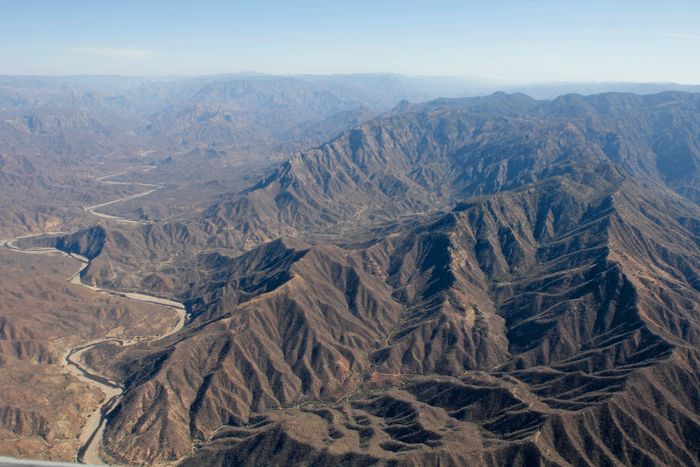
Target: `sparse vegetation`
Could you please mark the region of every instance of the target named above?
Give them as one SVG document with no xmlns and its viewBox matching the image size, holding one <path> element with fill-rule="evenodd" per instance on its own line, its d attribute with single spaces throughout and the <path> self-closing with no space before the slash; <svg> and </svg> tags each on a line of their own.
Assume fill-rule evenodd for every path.
<svg viewBox="0 0 700 467">
<path fill-rule="evenodd" d="M 380 119 L 362 110 L 357 124 L 273 167 L 213 174 L 233 159 L 233 146 L 255 148 L 253 133 L 222 133 L 241 116 L 200 102 L 178 101 L 155 117 L 149 130 L 168 148 L 186 136 L 203 143 L 167 157 L 157 151 L 126 161 L 136 142 L 118 140 L 125 173 L 110 180 L 131 183 L 107 186 L 99 161 L 86 156 L 103 138 L 77 152 L 86 134 L 73 135 L 65 157 L 83 160 L 81 181 L 71 182 L 60 156 L 41 136 L 32 141 L 34 155 L 4 154 L 0 182 L 10 196 L 36 183 L 37 201 L 51 200 L 42 211 L 23 204 L 1 208 L 3 235 L 11 239 L 23 232 L 69 228 L 70 232 L 21 240 L 21 245 L 54 246 L 90 259 L 81 280 L 123 291 L 143 291 L 184 300 L 189 313 L 186 327 L 164 340 L 142 339 L 170 325 L 147 307 L 135 308 L 55 279 L 69 266 L 68 258 L 17 258 L 8 249 L 0 257 L 0 378 L 15 370 L 27 381 L 37 381 L 34 392 L 76 404 L 77 395 L 35 376 L 27 368 L 55 371 L 61 351 L 105 334 L 141 341 L 130 347 L 104 345 L 91 352 L 89 365 L 122 382 L 126 391 L 105 429 L 103 447 L 114 462 L 129 464 L 171 462 L 183 465 L 475 465 L 694 465 L 700 463 L 695 435 L 700 429 L 698 406 L 700 346 L 700 209 L 697 196 L 700 115 L 698 94 L 669 93 L 649 96 L 617 94 L 538 101 L 519 95 L 407 104 Z M 3 394 L 0 418 L 7 440 L 43 435 L 58 411 L 21 405 L 9 387 Z M 133 196 L 139 185 L 162 177 L 163 190 L 109 205 L 114 219 L 96 219 L 76 208 Z M 69 412 L 69 440 L 100 396 L 87 391 L 83 412 Z M 287 131 L 293 116 L 260 111 L 279 132 Z M 232 89 L 262 92 L 222 81 L 204 92 L 227 96 Z M 57 178 L 49 180 L 36 160 L 42 150 Z M 206 145 L 219 140 L 231 145 L 214 150 Z M 65 207 L 55 201 L 73 189 Z M 344 113 L 328 128 L 342 128 Z"/>
</svg>

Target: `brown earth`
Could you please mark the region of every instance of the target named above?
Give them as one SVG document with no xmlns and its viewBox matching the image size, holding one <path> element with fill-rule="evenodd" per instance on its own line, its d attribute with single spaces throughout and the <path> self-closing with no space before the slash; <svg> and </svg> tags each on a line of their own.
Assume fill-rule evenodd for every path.
<svg viewBox="0 0 700 467">
<path fill-rule="evenodd" d="M 568 96 L 544 103 L 518 94 L 400 106 L 384 119 L 368 121 L 320 147 L 296 154 L 248 190 L 220 196 L 196 218 L 136 225 L 97 224 L 67 236 L 26 240 L 22 245 L 51 245 L 92 259 L 83 279 L 128 290 L 148 290 L 184 298 L 191 318 L 181 331 L 165 339 L 125 348 L 103 344 L 85 356 L 92 366 L 125 385 L 124 398 L 109 418 L 103 441 L 111 462 L 133 464 L 181 461 L 182 465 L 700 465 L 700 419 L 698 365 L 700 282 L 700 211 L 694 191 L 700 165 L 700 101 L 696 94 L 668 93 L 651 96 L 624 95 Z"/>
<path fill-rule="evenodd" d="M 540 461 L 554 465 L 614 465 L 638 458 L 659 466 L 696 459 L 690 433 L 700 427 L 693 397 L 700 381 L 687 370 L 697 367 L 698 299 L 693 272 L 700 264 L 700 250 L 689 227 L 700 220 L 698 209 L 671 198 L 660 198 L 614 172 L 580 178 L 556 177 L 518 190 L 463 203 L 447 215 L 359 250 L 278 240 L 237 257 L 203 256 L 198 267 L 211 269 L 208 278 L 193 288 L 188 305 L 194 315 L 187 328 L 170 340 L 124 353 L 105 367 L 125 380 L 129 391 L 109 425 L 104 439 L 116 461 L 138 462 L 181 457 L 189 451 L 188 439 L 206 443 L 186 464 L 255 465 L 291 457 L 299 465 L 377 462 L 381 464 L 435 465 L 439 462 L 485 465 L 526 465 Z M 685 380 L 683 388 L 674 387 L 679 377 Z"/>
<path fill-rule="evenodd" d="M 74 461 L 78 446 L 78 437 L 88 415 L 95 410 L 104 397 L 101 391 L 71 375 L 64 367 L 64 358 L 70 349 L 99 338 L 135 338 L 164 332 L 176 318 L 162 308 L 96 293 L 65 281 L 83 265 L 78 260 L 61 255 L 32 254 L 10 251 L 3 248 L 0 252 L 0 382 L 0 449 L 4 456 L 61 461 Z"/>
</svg>

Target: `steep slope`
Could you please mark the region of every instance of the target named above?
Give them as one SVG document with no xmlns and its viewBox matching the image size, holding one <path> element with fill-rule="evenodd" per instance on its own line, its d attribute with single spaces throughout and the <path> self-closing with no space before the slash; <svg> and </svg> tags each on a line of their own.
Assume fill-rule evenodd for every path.
<svg viewBox="0 0 700 467">
<path fill-rule="evenodd" d="M 697 391 L 698 385 L 678 391 L 666 378 L 679 378 L 697 361 L 698 297 L 694 271 L 700 270 L 700 251 L 693 230 L 700 221 L 698 208 L 672 194 L 650 191 L 608 164 L 593 171 L 577 170 L 496 195 L 468 200 L 434 221 L 358 249 L 279 240 L 254 249 L 240 257 L 203 257 L 199 267 L 210 268 L 187 302 L 194 316 L 185 331 L 165 342 L 121 355 L 107 370 L 125 379 L 129 393 L 109 424 L 104 446 L 116 460 L 135 462 L 182 457 L 194 440 L 210 441 L 187 462 L 226 465 L 269 463 L 300 450 L 299 465 L 401 461 L 408 465 L 435 465 L 439 462 L 528 465 L 534 459 L 545 459 L 553 465 L 629 464 L 630 458 L 642 456 L 658 463 L 695 459 L 686 430 L 698 424 L 698 412 L 682 391 Z M 656 447 L 649 445 L 645 432 L 630 432 L 618 419 L 625 416 L 677 430 L 679 438 L 654 436 Z M 675 398 L 644 415 L 645 397 L 659 391 Z M 625 446 L 615 448 L 598 426 L 605 423 L 624 434 Z M 364 393 L 390 385 L 398 389 L 367 397 Z M 269 416 L 264 410 L 287 406 L 292 408 Z M 668 414 L 670 410 L 685 417 L 682 421 Z M 568 444 L 555 434 L 567 432 Z"/>
<path fill-rule="evenodd" d="M 473 113 L 494 113 L 509 118 L 536 117 L 552 122 L 566 122 L 569 129 L 578 133 L 577 137 L 584 137 L 599 148 L 611 162 L 621 165 L 627 172 L 646 179 L 660 179 L 673 188 L 690 195 L 696 185 L 699 149 L 698 132 L 698 111 L 700 107 L 700 95 L 696 93 L 664 92 L 644 96 L 627 93 L 612 93 L 583 96 L 574 94 L 561 96 L 549 101 L 537 101 L 521 94 L 511 95 L 499 93 L 483 98 L 459 99 L 440 99 L 421 104 L 399 106 L 394 112 L 424 112 L 446 107 Z"/>
<path fill-rule="evenodd" d="M 153 348 L 143 348 L 140 354 L 128 353 L 111 371 L 122 371 L 130 388 L 106 434 L 105 445 L 117 448 L 109 453 L 122 459 L 151 461 L 163 455 L 177 458 L 189 451 L 190 437 L 206 439 L 222 424 L 246 423 L 250 412 L 312 399 L 342 397 L 354 387 L 367 364 L 366 354 L 389 332 L 402 308 L 391 299 L 389 287 L 352 263 L 338 247 L 316 247 L 290 242 L 277 241 L 254 250 L 238 258 L 203 261 L 202 266 L 214 265 L 212 276 L 192 291 L 195 297 L 186 303 L 193 316 L 186 332 Z M 152 417 L 158 413 L 169 414 L 165 417 Z"/>
<path fill-rule="evenodd" d="M 469 141 L 484 133 L 495 136 L 507 133 L 502 123 L 495 123 L 483 117 L 443 110 L 435 113 L 403 116 L 365 124 L 314 150 L 295 155 L 276 172 L 240 198 L 234 195 L 230 201 L 220 201 L 203 215 L 222 228 L 234 228 L 244 233 L 253 243 L 283 235 L 297 235 L 299 231 L 318 230 L 329 227 L 361 225 L 371 221 L 427 211 L 447 206 L 455 200 L 454 167 L 465 161 L 456 151 Z"/>
<path fill-rule="evenodd" d="M 394 116 L 366 123 L 318 148 L 294 155 L 275 173 L 243 196 L 233 195 L 213 206 L 204 216 L 223 230 L 234 229 L 243 233 L 250 244 L 309 231 L 329 231 L 341 233 L 371 222 L 446 208 L 465 197 L 489 194 L 511 189 L 571 170 L 570 166 L 592 171 L 599 163 L 616 164 L 627 173 L 660 187 L 668 186 L 693 199 L 700 161 L 700 142 L 697 138 L 700 121 L 700 98 L 695 94 L 666 93 L 652 96 L 619 95 L 565 96 L 550 102 L 535 101 L 525 96 L 498 94 L 484 98 L 441 100 L 397 111 Z"/>
<path fill-rule="evenodd" d="M 82 282 L 89 285 L 98 285 L 113 289 L 135 291 L 147 289 L 156 294 L 170 296 L 181 291 L 195 273 L 190 265 L 184 272 L 182 264 L 192 260 L 196 254 L 206 243 L 204 232 L 191 226 L 175 223 L 161 225 L 157 224 L 140 224 L 134 227 L 119 228 L 99 223 L 92 227 L 59 237 L 37 238 L 30 238 L 18 241 L 18 245 L 53 247 L 65 252 L 78 254 L 90 260 L 88 267 L 80 274 Z"/>
<path fill-rule="evenodd" d="M 406 234 L 397 244 L 418 245 L 407 238 L 430 237 L 432 280 L 423 281 L 422 298 L 440 284 L 449 292 L 436 312 L 423 304 L 412 310 L 410 305 L 384 347 L 370 356 L 377 370 L 367 374 L 366 387 L 401 382 L 399 389 L 351 399 L 348 403 L 306 405 L 273 414 L 261 414 L 240 427 L 223 429 L 183 465 L 254 465 L 289 458 L 297 465 L 364 465 L 370 461 L 382 465 L 540 465 L 699 465 L 700 461 L 692 433 L 700 429 L 700 415 L 695 399 L 700 387 L 697 375 L 698 290 L 694 278 L 700 259 L 696 235 L 685 227 L 700 219 L 698 209 L 673 197 L 661 198 L 613 172 L 601 176 L 559 177 L 482 200 L 468 201 L 435 223 Z M 472 347 L 453 333 L 476 313 L 502 319 L 503 341 L 507 348 L 498 362 L 480 367 L 488 371 L 453 371 L 454 354 Z M 480 327 L 480 336 L 493 338 L 473 355 L 494 349 L 494 328 Z M 431 366 L 431 351 L 445 356 L 442 366 Z M 402 266 L 414 260 L 399 247 Z M 449 374 L 409 379 L 405 375 L 434 373 Z M 377 255 L 378 244 L 360 254 Z M 419 262 L 406 271 L 426 270 Z M 398 276 L 387 274 L 387 284 Z"/>
<path fill-rule="evenodd" d="M 274 148 L 276 153 L 284 154 L 290 156 L 299 151 L 318 146 L 326 142 L 335 138 L 346 131 L 374 118 L 380 114 L 367 107 L 360 107 L 354 110 L 342 111 L 333 115 L 320 122 L 305 122 L 294 127 L 278 135 L 278 140 L 282 143 Z"/>
</svg>

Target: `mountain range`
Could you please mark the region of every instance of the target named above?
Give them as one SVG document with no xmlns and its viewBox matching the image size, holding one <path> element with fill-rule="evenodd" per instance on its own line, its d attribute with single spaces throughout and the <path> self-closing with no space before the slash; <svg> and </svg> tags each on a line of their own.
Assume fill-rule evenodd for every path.
<svg viewBox="0 0 700 467">
<path fill-rule="evenodd" d="M 316 82 L 278 78 L 264 92 L 245 81 L 209 83 L 150 119 L 148 126 L 132 126 L 135 136 L 167 148 L 188 147 L 166 162 L 166 151 L 140 156 L 137 163 L 159 165 L 146 172 L 129 169 L 121 185 L 101 186 L 86 175 L 100 162 L 115 163 L 105 155 L 83 166 L 86 173 L 72 188 L 95 202 L 138 194 L 139 184 L 170 175 L 161 191 L 102 208 L 117 219 L 92 219 L 71 207 L 45 209 L 20 222 L 7 206 L 1 213 L 15 220 L 10 234 L 30 225 L 40 231 L 49 217 L 72 232 L 17 240 L 17 247 L 51 247 L 88 258 L 81 282 L 120 291 L 139 291 L 184 301 L 189 316 L 182 330 L 166 338 L 123 347 L 107 341 L 83 354 L 89 367 L 124 386 L 123 398 L 109 414 L 101 445 L 104 460 L 118 464 L 244 465 L 548 465 L 700 465 L 700 197 L 697 190 L 700 161 L 700 94 L 673 91 L 654 94 L 610 93 L 540 100 L 518 93 L 465 98 L 441 98 L 413 104 L 402 99 L 383 109 L 352 94 L 317 93 Z M 192 182 L 210 188 L 195 200 L 179 194 L 189 166 L 222 168 L 220 148 L 275 147 L 289 158 L 225 184 L 209 172 Z M 40 170 L 30 158 L 44 156 L 61 167 L 59 153 L 31 141 L 23 160 L 12 147 L 3 158 L 4 183 L 27 187 Z M 5 341 L 40 339 L 19 334 L 30 325 L 11 320 Z M 283 95 L 299 96 L 304 105 L 269 106 Z M 67 183 L 56 174 L 44 185 L 48 196 Z M 165 213 L 166 200 L 175 205 L 181 195 L 190 207 Z M 206 142 L 207 150 L 183 144 L 184 140 Z M 118 159 L 138 147 L 132 138 Z M 56 365 L 51 359 L 30 364 Z"/>
</svg>

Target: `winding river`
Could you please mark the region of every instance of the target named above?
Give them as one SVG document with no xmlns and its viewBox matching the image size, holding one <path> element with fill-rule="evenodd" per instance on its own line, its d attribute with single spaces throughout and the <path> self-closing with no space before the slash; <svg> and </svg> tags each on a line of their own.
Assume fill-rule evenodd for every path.
<svg viewBox="0 0 700 467">
<path fill-rule="evenodd" d="M 79 438 L 80 444 L 77 460 L 83 464 L 98 465 L 104 464 L 99 454 L 99 450 L 106 421 L 109 414 L 119 403 L 124 389 L 121 384 L 98 374 L 81 363 L 81 357 L 84 352 L 102 343 L 111 342 L 124 346 L 128 346 L 139 342 L 160 340 L 177 332 L 184 326 L 186 318 L 186 310 L 182 303 L 143 294 L 114 292 L 82 283 L 80 277 L 83 270 L 89 266 L 89 259 L 79 255 L 66 253 L 57 249 L 44 247 L 28 249 L 19 248 L 15 244 L 17 240 L 37 235 L 28 235 L 5 241 L 4 246 L 13 251 L 34 254 L 53 254 L 57 252 L 75 258 L 83 263 L 78 271 L 66 280 L 72 284 L 84 286 L 95 292 L 167 307 L 176 312 L 178 316 L 178 322 L 165 333 L 161 335 L 139 340 L 103 339 L 90 342 L 68 351 L 63 357 L 65 369 L 80 379 L 101 389 L 105 394 L 104 402 L 90 415 Z M 150 186 L 151 190 L 109 202 L 85 208 L 90 213 L 98 216 L 129 223 L 147 223 L 144 221 L 138 221 L 117 217 L 95 212 L 95 209 L 114 203 L 127 200 L 146 195 L 162 187 L 158 185 L 139 184 Z M 104 182 L 108 183 L 127 183 L 125 182 Z"/>
<path fill-rule="evenodd" d="M 99 455 L 99 447 L 107 418 L 109 414 L 120 401 L 123 390 L 123 386 L 117 382 L 100 375 L 89 368 L 81 364 L 81 357 L 84 352 L 102 343 L 111 342 L 124 346 L 134 345 L 140 340 L 123 340 L 111 338 L 92 341 L 68 352 L 63 357 L 65 369 L 82 380 L 99 388 L 105 393 L 105 401 L 90 416 L 79 438 L 81 446 L 78 453 L 78 462 L 93 465 L 99 465 L 103 463 Z M 66 280 L 71 283 L 84 286 L 95 292 L 167 307 L 175 311 L 178 316 L 178 321 L 172 328 L 162 335 L 151 337 L 146 341 L 155 341 L 171 335 L 179 331 L 184 325 L 186 317 L 186 311 L 184 305 L 177 302 L 143 294 L 129 293 L 119 293 L 84 284 L 80 280 L 80 273 L 89 265 L 89 261 L 81 256 L 67 253 L 51 248 L 22 249 L 15 246 L 15 242 L 25 236 L 6 241 L 3 245 L 12 251 L 35 254 L 52 254 L 56 252 L 76 258 L 83 263 L 78 271 Z"/>
<path fill-rule="evenodd" d="M 127 218 L 105 214 L 96 211 L 96 209 L 116 203 L 130 200 L 147 195 L 164 187 L 161 185 L 136 182 L 127 182 L 109 181 L 103 180 L 107 178 L 126 174 L 128 172 L 121 172 L 119 173 L 111 174 L 100 177 L 96 180 L 103 182 L 101 183 L 116 185 L 138 185 L 150 188 L 149 190 L 115 200 L 91 206 L 85 208 L 86 211 L 96 216 L 121 222 L 140 224 L 147 224 L 152 222 L 141 220 L 127 219 Z M 148 166 L 143 171 L 147 171 L 157 167 L 155 166 Z"/>
</svg>

